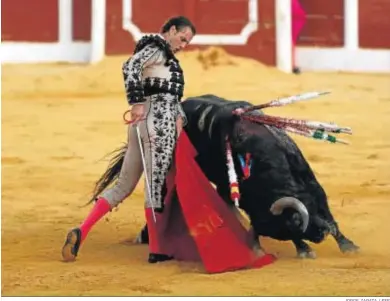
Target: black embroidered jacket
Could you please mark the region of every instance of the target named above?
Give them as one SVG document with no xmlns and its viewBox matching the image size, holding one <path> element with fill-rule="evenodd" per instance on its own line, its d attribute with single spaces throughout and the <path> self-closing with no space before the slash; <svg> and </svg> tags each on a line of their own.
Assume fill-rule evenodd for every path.
<svg viewBox="0 0 390 301">
<path fill-rule="evenodd" d="M 123 64 L 123 73 L 127 99 L 128 103 L 131 105 L 144 102 L 146 96 L 161 93 L 170 93 L 178 96 L 179 102 L 183 96 L 184 84 L 183 72 L 178 61 L 171 50 L 168 43 L 161 37 L 157 35 L 149 35 L 143 37 L 137 44 L 132 57 Z"/>
</svg>

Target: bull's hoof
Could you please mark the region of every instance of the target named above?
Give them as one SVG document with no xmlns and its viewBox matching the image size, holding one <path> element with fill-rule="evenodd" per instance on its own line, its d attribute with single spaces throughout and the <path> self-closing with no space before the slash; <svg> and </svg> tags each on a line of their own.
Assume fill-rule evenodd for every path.
<svg viewBox="0 0 390 301">
<path fill-rule="evenodd" d="M 316 251 L 310 250 L 304 250 L 306 251 L 301 251 L 297 253 L 297 257 L 303 259 L 316 259 L 317 257 L 316 253 L 314 252 Z"/>
<path fill-rule="evenodd" d="M 163 254 L 159 254 L 151 253 L 149 255 L 148 262 L 150 263 L 154 263 L 168 261 L 174 259 L 172 258 L 174 257 Z"/>
<path fill-rule="evenodd" d="M 133 243 L 138 244 L 143 244 L 142 239 L 140 235 L 138 235 L 133 241 Z"/>
<path fill-rule="evenodd" d="M 133 243 L 138 244 L 148 244 L 149 242 L 148 243 L 148 238 L 145 238 L 143 234 L 142 233 L 141 231 L 133 241 Z"/>
<path fill-rule="evenodd" d="M 148 244 L 149 242 L 149 238 L 147 226 L 145 226 L 139 233 L 133 242 L 136 244 Z"/>
<path fill-rule="evenodd" d="M 351 241 L 347 241 L 339 245 L 341 252 L 346 253 L 355 253 L 359 252 L 360 248 L 352 242 Z"/>
<path fill-rule="evenodd" d="M 296 248 L 297 253 L 297 257 L 300 258 L 304 259 L 305 258 L 314 259 L 316 258 L 316 254 L 309 245 L 302 240 L 294 240 L 293 242 Z"/>
</svg>

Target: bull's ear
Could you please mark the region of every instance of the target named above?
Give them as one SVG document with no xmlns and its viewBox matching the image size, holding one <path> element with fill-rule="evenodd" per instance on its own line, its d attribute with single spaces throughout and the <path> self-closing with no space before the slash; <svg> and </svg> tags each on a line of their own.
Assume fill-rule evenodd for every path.
<svg viewBox="0 0 390 301">
<path fill-rule="evenodd" d="M 302 231 L 305 232 L 307 228 L 309 221 L 309 215 L 308 211 L 306 207 L 301 201 L 296 198 L 292 197 L 284 197 L 275 201 L 270 208 L 271 213 L 275 215 L 280 215 L 286 207 L 287 208 L 292 208 L 294 209 L 301 215 L 302 219 Z"/>
<path fill-rule="evenodd" d="M 301 216 L 298 212 L 295 212 L 286 220 L 286 224 L 292 228 L 292 229 L 296 229 L 299 231 L 301 231 L 303 224 L 303 220 Z"/>
</svg>

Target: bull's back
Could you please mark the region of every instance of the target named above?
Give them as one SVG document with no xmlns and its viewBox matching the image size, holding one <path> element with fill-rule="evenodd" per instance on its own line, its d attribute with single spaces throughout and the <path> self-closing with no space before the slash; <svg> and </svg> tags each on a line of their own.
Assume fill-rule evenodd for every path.
<svg viewBox="0 0 390 301">
<path fill-rule="evenodd" d="M 190 97 L 181 103 L 188 119 L 188 123 L 185 129 L 191 141 L 198 153 L 197 160 L 200 166 L 210 181 L 215 183 L 224 178 L 224 172 L 226 167 L 225 160 L 225 139 L 226 135 L 229 131 L 229 127 L 232 127 L 236 118 L 231 112 L 238 107 L 249 106 L 249 102 L 235 101 L 230 101 L 214 95 L 203 95 L 196 97 Z"/>
<path fill-rule="evenodd" d="M 216 149 L 221 149 L 221 143 L 223 143 L 227 134 L 232 130 L 233 125 L 238 118 L 232 114 L 233 110 L 239 107 L 244 107 L 251 106 L 251 104 L 245 101 L 232 101 L 210 94 L 188 98 L 182 102 L 182 105 L 187 117 L 188 121 L 186 128 L 187 134 L 198 150 L 203 149 L 208 152 L 212 146 Z"/>
</svg>

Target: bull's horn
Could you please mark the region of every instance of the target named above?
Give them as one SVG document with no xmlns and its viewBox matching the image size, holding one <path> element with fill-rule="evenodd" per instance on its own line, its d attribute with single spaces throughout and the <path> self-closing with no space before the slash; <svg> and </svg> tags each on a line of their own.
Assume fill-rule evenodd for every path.
<svg viewBox="0 0 390 301">
<path fill-rule="evenodd" d="M 309 215 L 308 211 L 306 207 L 301 201 L 296 198 L 292 197 L 284 197 L 277 200 L 277 201 L 273 203 L 270 209 L 271 213 L 275 215 L 280 215 L 286 207 L 291 207 L 298 211 L 302 217 L 303 223 L 303 232 L 305 232 L 307 228 L 309 221 Z"/>
</svg>

